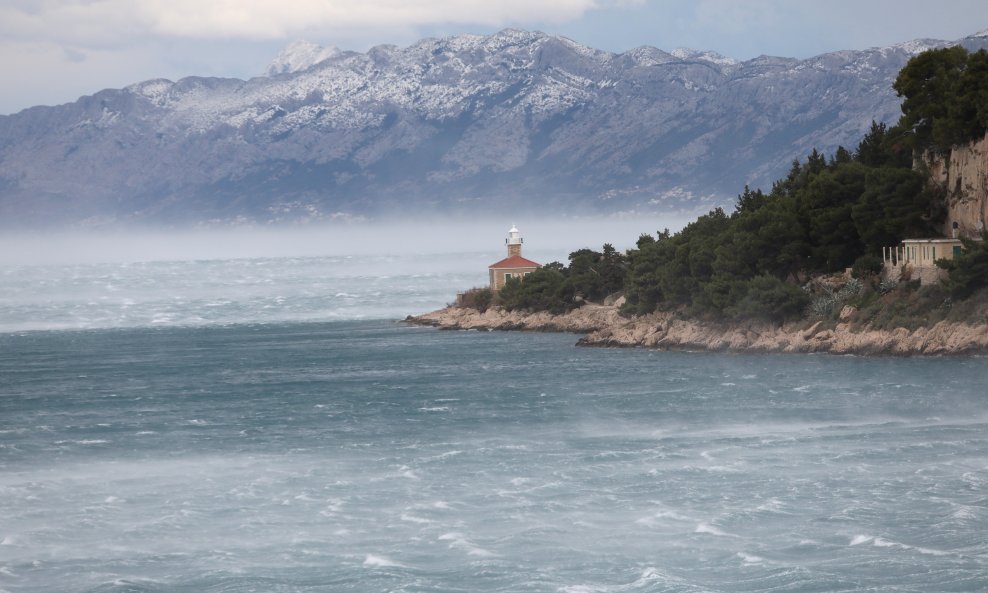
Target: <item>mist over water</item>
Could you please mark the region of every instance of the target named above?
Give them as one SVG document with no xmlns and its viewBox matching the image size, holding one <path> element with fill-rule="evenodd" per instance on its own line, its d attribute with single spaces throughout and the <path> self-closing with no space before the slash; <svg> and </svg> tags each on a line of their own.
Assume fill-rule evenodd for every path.
<svg viewBox="0 0 988 593">
<path fill-rule="evenodd" d="M 388 234 L 395 246 L 433 244 L 435 249 L 359 249 L 356 236 L 331 245 L 285 236 L 278 253 L 262 234 L 219 240 L 158 245 L 155 237 L 127 252 L 113 236 L 99 249 L 0 264 L 0 592 L 490 591 L 613 592 L 988 591 L 988 366 L 984 358 L 904 359 L 815 356 L 750 356 L 574 348 L 575 335 L 444 331 L 402 325 L 394 320 L 443 305 L 461 288 L 487 283 L 486 265 L 503 256 L 503 223 L 488 237 L 458 238 L 438 226 Z M 617 239 L 541 242 L 549 233 L 516 220 L 526 237 L 526 256 L 546 263 L 575 249 Z"/>
<path fill-rule="evenodd" d="M 488 284 L 487 266 L 505 256 L 503 240 L 511 223 L 420 222 L 398 225 L 344 225 L 306 229 L 231 229 L 94 235 L 70 233 L 0 237 L 0 331 L 180 326 L 359 319 L 395 319 L 436 309 L 454 300 L 457 291 Z M 584 247 L 599 249 L 607 241 L 622 249 L 632 247 L 640 234 L 668 226 L 668 221 L 580 220 L 567 222 L 533 221 L 522 229 L 527 240 L 524 255 L 539 262 L 566 261 L 569 253 Z"/>
<path fill-rule="evenodd" d="M 666 228 L 676 231 L 688 221 L 681 217 L 619 217 L 540 219 L 506 217 L 498 219 L 431 219 L 396 222 L 355 222 L 306 227 L 247 227 L 184 229 L 119 229 L 63 231 L 5 232 L 0 235 L 0 265 L 26 265 L 208 260 L 272 257 L 292 257 L 433 254 L 480 252 L 497 255 L 503 253 L 503 240 L 512 224 L 519 226 L 533 255 L 565 260 L 568 253 L 584 247 L 599 249 L 607 241 L 620 250 L 633 247 L 641 233 L 653 233 Z"/>
<path fill-rule="evenodd" d="M 267 258 L 30 266 L 0 268 L 0 332 L 5 331 L 223 325 L 227 324 L 317 321 L 352 319 L 394 319 L 439 308 L 455 298 L 456 287 L 472 287 L 486 282 L 486 266 L 493 260 L 486 254 L 442 255 L 381 255 Z"/>
</svg>

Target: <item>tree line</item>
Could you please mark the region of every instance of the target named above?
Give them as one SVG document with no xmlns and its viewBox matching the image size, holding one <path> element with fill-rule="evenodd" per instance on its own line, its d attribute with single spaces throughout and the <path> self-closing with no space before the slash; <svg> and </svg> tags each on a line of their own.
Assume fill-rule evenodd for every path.
<svg viewBox="0 0 988 593">
<path fill-rule="evenodd" d="M 577 307 L 582 300 L 596 301 L 621 290 L 626 296 L 623 312 L 642 315 L 663 307 L 679 307 L 700 318 L 736 319 L 751 318 L 782 320 L 801 316 L 811 297 L 801 287 L 809 277 L 854 268 L 857 275 L 881 269 L 880 248 L 896 244 L 906 237 L 937 236 L 946 212 L 946 197 L 931 185 L 923 165 L 914 166 L 914 155 L 929 151 L 945 154 L 952 146 L 985 136 L 988 125 L 988 52 L 968 53 L 962 46 L 927 51 L 912 58 L 898 75 L 893 87 L 902 98 L 903 115 L 893 128 L 875 121 L 854 150 L 839 147 L 829 158 L 813 150 L 804 161 L 794 161 L 787 175 L 766 192 L 745 186 L 730 214 L 718 207 L 673 234 L 666 230 L 640 236 L 635 247 L 622 254 L 606 244 L 600 252 L 585 248 L 570 254 L 568 266 L 556 261 L 526 276 L 523 282 L 512 280 L 496 295 L 500 305 L 508 309 L 546 310 L 558 313 Z M 988 280 L 962 270 L 967 260 L 983 263 L 988 254 L 986 243 L 970 244 L 967 255 L 948 267 L 954 276 L 967 278 L 967 294 Z"/>
</svg>

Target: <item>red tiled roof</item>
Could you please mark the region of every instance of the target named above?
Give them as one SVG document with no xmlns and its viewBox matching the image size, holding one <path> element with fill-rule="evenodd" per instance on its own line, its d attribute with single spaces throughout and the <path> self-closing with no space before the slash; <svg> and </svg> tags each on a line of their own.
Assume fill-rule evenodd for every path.
<svg viewBox="0 0 988 593">
<path fill-rule="evenodd" d="M 514 255 L 490 265 L 489 268 L 494 269 L 530 268 L 537 268 L 542 265 L 522 257 L 518 255 Z"/>
</svg>

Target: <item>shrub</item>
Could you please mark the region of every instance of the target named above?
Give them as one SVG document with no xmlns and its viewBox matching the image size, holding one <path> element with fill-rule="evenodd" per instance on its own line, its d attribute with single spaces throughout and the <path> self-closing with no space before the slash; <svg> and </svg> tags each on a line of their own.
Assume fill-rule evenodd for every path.
<svg viewBox="0 0 988 593">
<path fill-rule="evenodd" d="M 855 261 L 852 268 L 852 277 L 858 279 L 864 279 L 881 273 L 883 266 L 883 262 L 880 257 L 870 254 L 859 256 Z"/>
<path fill-rule="evenodd" d="M 798 287 L 787 283 L 771 275 L 759 275 L 747 281 L 747 290 L 745 295 L 734 308 L 734 312 L 737 317 L 744 318 L 754 317 L 775 320 L 779 321 L 799 317 L 809 302 L 809 296 Z"/>
<path fill-rule="evenodd" d="M 554 314 L 563 313 L 576 307 L 573 298 L 573 286 L 567 282 L 564 274 L 553 267 L 546 266 L 528 274 L 523 279 L 513 278 L 509 279 L 498 293 L 498 300 L 503 307 L 509 311 L 520 310 L 547 311 Z"/>
<path fill-rule="evenodd" d="M 981 288 L 988 285 L 988 230 L 982 232 L 982 240 L 979 242 L 968 239 L 961 239 L 964 246 L 963 252 L 952 260 L 938 260 L 937 265 L 942 268 L 948 270 L 949 274 L 947 285 L 953 297 L 960 299 L 968 297 Z"/>
<path fill-rule="evenodd" d="M 888 293 L 896 289 L 898 285 L 898 281 L 893 279 L 886 280 L 882 280 L 879 284 L 879 292 L 883 295 Z"/>
<path fill-rule="evenodd" d="M 458 300 L 458 306 L 465 308 L 471 308 L 483 313 L 490 307 L 494 299 L 494 292 L 489 288 L 483 288 L 473 288 L 463 293 Z"/>
<path fill-rule="evenodd" d="M 819 318 L 827 318 L 836 316 L 845 305 L 855 300 L 864 293 L 864 284 L 856 278 L 852 278 L 842 287 L 835 292 L 824 284 L 825 293 L 811 301 L 807 310 L 808 316 Z"/>
</svg>

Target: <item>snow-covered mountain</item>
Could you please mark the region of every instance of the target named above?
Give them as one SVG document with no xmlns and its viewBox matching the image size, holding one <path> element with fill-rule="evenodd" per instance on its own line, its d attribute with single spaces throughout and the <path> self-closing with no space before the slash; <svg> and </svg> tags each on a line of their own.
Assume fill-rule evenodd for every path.
<svg viewBox="0 0 988 593">
<path fill-rule="evenodd" d="M 873 119 L 890 122 L 899 118 L 899 102 L 890 84 L 911 55 L 949 42 L 923 40 L 861 51 L 839 51 L 804 60 L 764 56 L 741 62 L 710 52 L 642 47 L 618 54 L 593 49 L 558 36 L 509 29 L 491 36 L 466 35 L 421 41 L 408 47 L 378 46 L 363 54 L 301 42 L 288 46 L 263 75 L 249 80 L 189 77 L 178 81 L 150 80 L 118 90 L 105 90 L 64 106 L 31 108 L 0 119 L 0 219 L 6 224 L 94 224 L 112 222 L 298 221 L 336 217 L 532 210 L 556 213 L 695 210 L 730 202 L 745 184 L 766 187 L 814 147 L 830 153 L 839 145 L 854 147 Z M 988 47 L 988 34 L 981 32 L 958 42 L 972 49 Z"/>
</svg>

